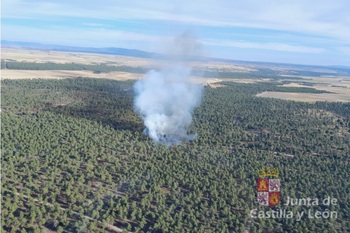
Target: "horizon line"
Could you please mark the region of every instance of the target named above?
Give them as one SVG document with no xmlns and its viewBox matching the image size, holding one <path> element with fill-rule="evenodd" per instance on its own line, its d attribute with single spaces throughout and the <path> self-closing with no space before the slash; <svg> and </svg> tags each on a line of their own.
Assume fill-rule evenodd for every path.
<svg viewBox="0 0 350 233">
<path fill-rule="evenodd" d="M 41 51 L 44 50 L 60 51 L 65 52 L 76 52 L 98 54 L 115 55 L 144 58 L 153 59 L 159 59 L 167 54 L 155 52 L 132 48 L 116 47 L 92 47 L 68 45 L 52 44 L 43 43 L 37 42 L 23 41 L 19 41 L 5 40 L 1 39 L 1 48 L 17 48 L 37 50 Z M 350 69 L 350 66 L 342 65 L 322 65 L 295 63 L 290 63 L 276 62 L 256 60 L 239 60 L 230 58 L 214 57 L 202 57 L 204 58 L 197 57 L 198 60 L 202 60 L 207 59 L 218 62 L 218 61 L 225 62 L 248 63 L 260 63 L 260 65 L 276 65 L 297 66 L 331 68 L 341 68 Z M 90 49 L 94 49 L 98 50 L 107 49 L 117 49 L 124 50 L 124 52 L 138 52 L 143 53 L 143 55 L 121 54 L 114 52 L 109 53 L 106 51 L 87 51 Z M 38 46 L 50 46 L 54 48 L 41 48 Z M 80 49 L 86 51 L 75 51 L 72 49 Z M 4 42 L 10 44 L 3 45 Z M 29 46 L 35 46 L 32 48 Z M 190 58 L 196 58 L 195 56 Z"/>
</svg>

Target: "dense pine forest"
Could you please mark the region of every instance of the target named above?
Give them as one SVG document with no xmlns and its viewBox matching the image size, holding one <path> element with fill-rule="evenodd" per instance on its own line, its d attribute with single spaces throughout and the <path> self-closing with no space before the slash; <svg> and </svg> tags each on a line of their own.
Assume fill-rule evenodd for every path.
<svg viewBox="0 0 350 233">
<path fill-rule="evenodd" d="M 319 92 L 311 88 L 291 88 L 278 86 L 276 82 L 249 84 L 225 82 L 218 88 L 205 87 L 202 103 L 195 111 L 193 123 L 189 131 L 198 134 L 197 140 L 168 148 L 154 143 L 143 132 L 144 128 L 142 120 L 133 111 L 133 81 L 117 81 L 101 79 L 76 78 L 59 80 L 2 80 L 1 133 L 1 190 L 2 194 L 1 219 L 2 232 L 44 232 L 48 230 L 55 232 L 214 232 L 350 232 L 350 104 L 322 102 L 306 103 L 256 97 L 257 92 L 270 91 Z M 290 210 L 337 211 L 337 218 L 319 219 L 305 217 L 301 220 L 280 218 L 252 219 L 249 212 L 253 209 L 267 210 L 272 208 L 260 206 L 256 200 L 256 188 L 257 170 L 266 166 L 279 168 L 281 183 L 281 203 L 272 209 L 284 208 Z M 337 205 L 327 206 L 284 206 L 288 196 L 294 198 L 316 198 L 323 199 L 329 196 L 338 200 Z"/>
</svg>

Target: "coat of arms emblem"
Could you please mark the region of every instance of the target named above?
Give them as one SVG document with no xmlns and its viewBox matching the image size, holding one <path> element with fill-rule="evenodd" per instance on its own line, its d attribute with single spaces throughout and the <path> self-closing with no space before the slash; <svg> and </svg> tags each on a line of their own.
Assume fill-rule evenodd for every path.
<svg viewBox="0 0 350 233">
<path fill-rule="evenodd" d="M 273 168 L 267 167 L 269 168 L 263 168 L 258 171 L 259 177 L 257 180 L 257 200 L 259 204 L 265 206 L 269 206 L 271 207 L 276 205 L 279 204 L 280 200 L 280 179 L 278 179 L 278 177 L 279 173 L 277 168 Z"/>
</svg>

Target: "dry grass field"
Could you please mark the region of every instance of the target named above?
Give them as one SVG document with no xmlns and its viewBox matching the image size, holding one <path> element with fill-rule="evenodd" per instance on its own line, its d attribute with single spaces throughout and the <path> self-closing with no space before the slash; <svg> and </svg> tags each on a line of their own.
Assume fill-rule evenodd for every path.
<svg viewBox="0 0 350 233">
<path fill-rule="evenodd" d="M 166 61 L 158 61 L 151 59 L 112 55 L 70 52 L 47 51 L 31 50 L 12 48 L 2 48 L 1 54 L 1 58 L 10 61 L 44 63 L 48 62 L 57 63 L 74 63 L 90 65 L 101 64 L 115 66 L 123 66 L 147 68 L 157 66 L 167 66 Z M 325 101 L 350 102 L 350 77 L 344 77 L 324 76 L 320 77 L 300 76 L 300 78 L 304 78 L 306 82 L 311 83 L 315 89 L 329 91 L 334 93 L 324 93 L 320 94 L 308 93 L 268 92 L 260 93 L 256 96 L 308 102 Z M 117 80 L 128 80 L 141 79 L 143 75 L 141 74 L 115 71 L 106 73 L 97 73 L 87 70 L 19 70 L 3 69 L 1 72 L 1 79 L 33 79 L 37 78 L 50 79 L 59 79 L 79 77 L 102 78 Z M 248 73 L 258 70 L 254 65 L 238 65 L 221 62 L 194 62 L 190 65 L 196 69 L 207 70 L 213 70 L 225 72 L 237 72 Z M 261 82 L 268 82 L 272 79 L 264 78 L 247 78 L 241 79 L 227 78 L 223 79 L 217 78 L 191 77 L 191 80 L 196 83 L 202 83 L 214 88 L 222 87 L 221 81 L 228 81 L 247 84 Z M 282 85 L 289 87 L 311 87 L 302 84 L 301 80 L 296 80 L 295 82 Z M 273 70 L 285 70 L 285 68 L 274 67 Z"/>
<path fill-rule="evenodd" d="M 142 78 L 142 74 L 131 73 L 125 72 L 117 72 L 117 71 L 106 73 L 101 73 L 97 74 L 92 71 L 84 70 L 76 70 L 78 71 L 72 70 L 10 70 L 2 70 L 1 77 L 3 79 L 34 79 L 38 78 L 47 79 L 59 79 L 79 77 L 100 78 L 104 78 L 118 80 L 129 80 L 138 79 Z"/>
<path fill-rule="evenodd" d="M 163 66 L 167 65 L 167 61 L 161 61 L 152 59 L 123 56 L 103 54 L 82 53 L 74 52 L 47 51 L 35 50 L 31 50 L 12 48 L 2 48 L 1 55 L 2 55 L 2 59 L 18 61 L 19 62 L 31 62 L 44 63 L 48 62 L 57 63 L 75 63 L 91 65 L 94 64 L 102 64 L 120 66 L 142 67 Z M 212 62 L 209 64 L 206 62 L 193 62 L 191 65 L 192 67 L 200 69 L 225 71 L 238 72 L 246 72 L 257 71 L 252 66 L 246 65 L 235 65 L 226 63 Z"/>
<path fill-rule="evenodd" d="M 313 84 L 311 87 L 318 90 L 322 90 L 331 92 L 333 93 L 322 93 L 318 94 L 312 93 L 300 93 L 278 92 L 266 92 L 260 93 L 256 96 L 263 97 L 274 98 L 306 102 L 326 101 L 333 102 L 350 102 L 350 77 L 330 77 L 324 76 L 326 77 L 302 77 L 309 83 Z M 287 87 L 306 87 L 311 88 L 309 86 L 301 84 L 297 82 L 281 85 Z"/>
<path fill-rule="evenodd" d="M 155 66 L 167 66 L 166 62 L 158 61 L 152 59 L 100 54 L 51 51 L 30 50 L 11 48 L 3 48 L 1 54 L 2 58 L 9 61 L 26 62 L 45 63 L 49 62 L 62 64 L 67 63 L 88 64 L 86 65 L 101 64 L 120 66 L 141 67 L 145 68 Z M 59 79 L 79 77 L 100 78 L 104 78 L 116 80 L 129 80 L 140 79 L 142 78 L 142 74 L 124 72 L 94 73 L 93 71 L 85 70 L 19 70 L 5 69 L 1 71 L 1 79 L 33 79 L 37 78 L 50 79 Z M 254 71 L 254 69 L 248 66 L 242 66 L 213 62 L 209 64 L 205 62 L 194 62 L 190 65 L 199 69 L 214 69 L 223 71 L 240 72 L 247 72 Z M 220 87 L 218 84 L 214 85 L 214 83 L 222 82 L 222 79 L 214 78 L 192 77 L 192 81 L 197 83 L 210 84 L 211 88 Z M 235 81 L 243 83 L 248 83 L 257 82 L 253 79 L 230 79 L 230 81 Z M 224 80 L 229 81 L 229 79 Z"/>
<path fill-rule="evenodd" d="M 44 63 L 48 62 L 57 63 L 75 63 L 91 65 L 92 64 L 122 65 L 126 66 L 141 67 L 151 66 L 155 61 L 151 59 L 141 58 L 123 56 L 102 54 L 83 53 L 73 52 L 47 51 L 35 50 L 31 50 L 11 48 L 2 48 L 1 55 L 2 59 L 13 60 L 20 62 L 31 62 Z"/>
<path fill-rule="evenodd" d="M 306 102 L 326 101 L 331 102 L 350 102 L 350 94 L 346 95 L 335 94 L 323 93 L 318 94 L 310 93 L 300 93 L 280 92 L 264 92 L 257 95 L 259 97 L 276 98 L 280 99 L 297 101 Z"/>
</svg>

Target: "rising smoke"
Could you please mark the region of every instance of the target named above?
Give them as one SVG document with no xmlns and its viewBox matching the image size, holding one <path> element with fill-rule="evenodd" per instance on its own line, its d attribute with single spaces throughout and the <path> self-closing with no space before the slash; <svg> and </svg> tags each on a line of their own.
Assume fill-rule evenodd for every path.
<svg viewBox="0 0 350 233">
<path fill-rule="evenodd" d="M 145 132 L 153 141 L 166 144 L 167 146 L 179 144 L 183 141 L 194 140 L 197 135 L 189 135 L 187 131 L 192 121 L 192 116 L 194 108 L 200 104 L 203 86 L 190 81 L 190 78 L 192 70 L 189 64 L 190 59 L 197 56 L 200 48 L 194 37 L 190 33 L 185 33 L 176 39 L 170 54 L 166 61 L 166 65 L 162 67 L 159 71 L 153 70 L 149 71 L 142 80 L 137 81 L 134 86 L 134 90 L 136 95 L 134 102 L 135 111 L 140 114 L 146 127 Z"/>
</svg>

